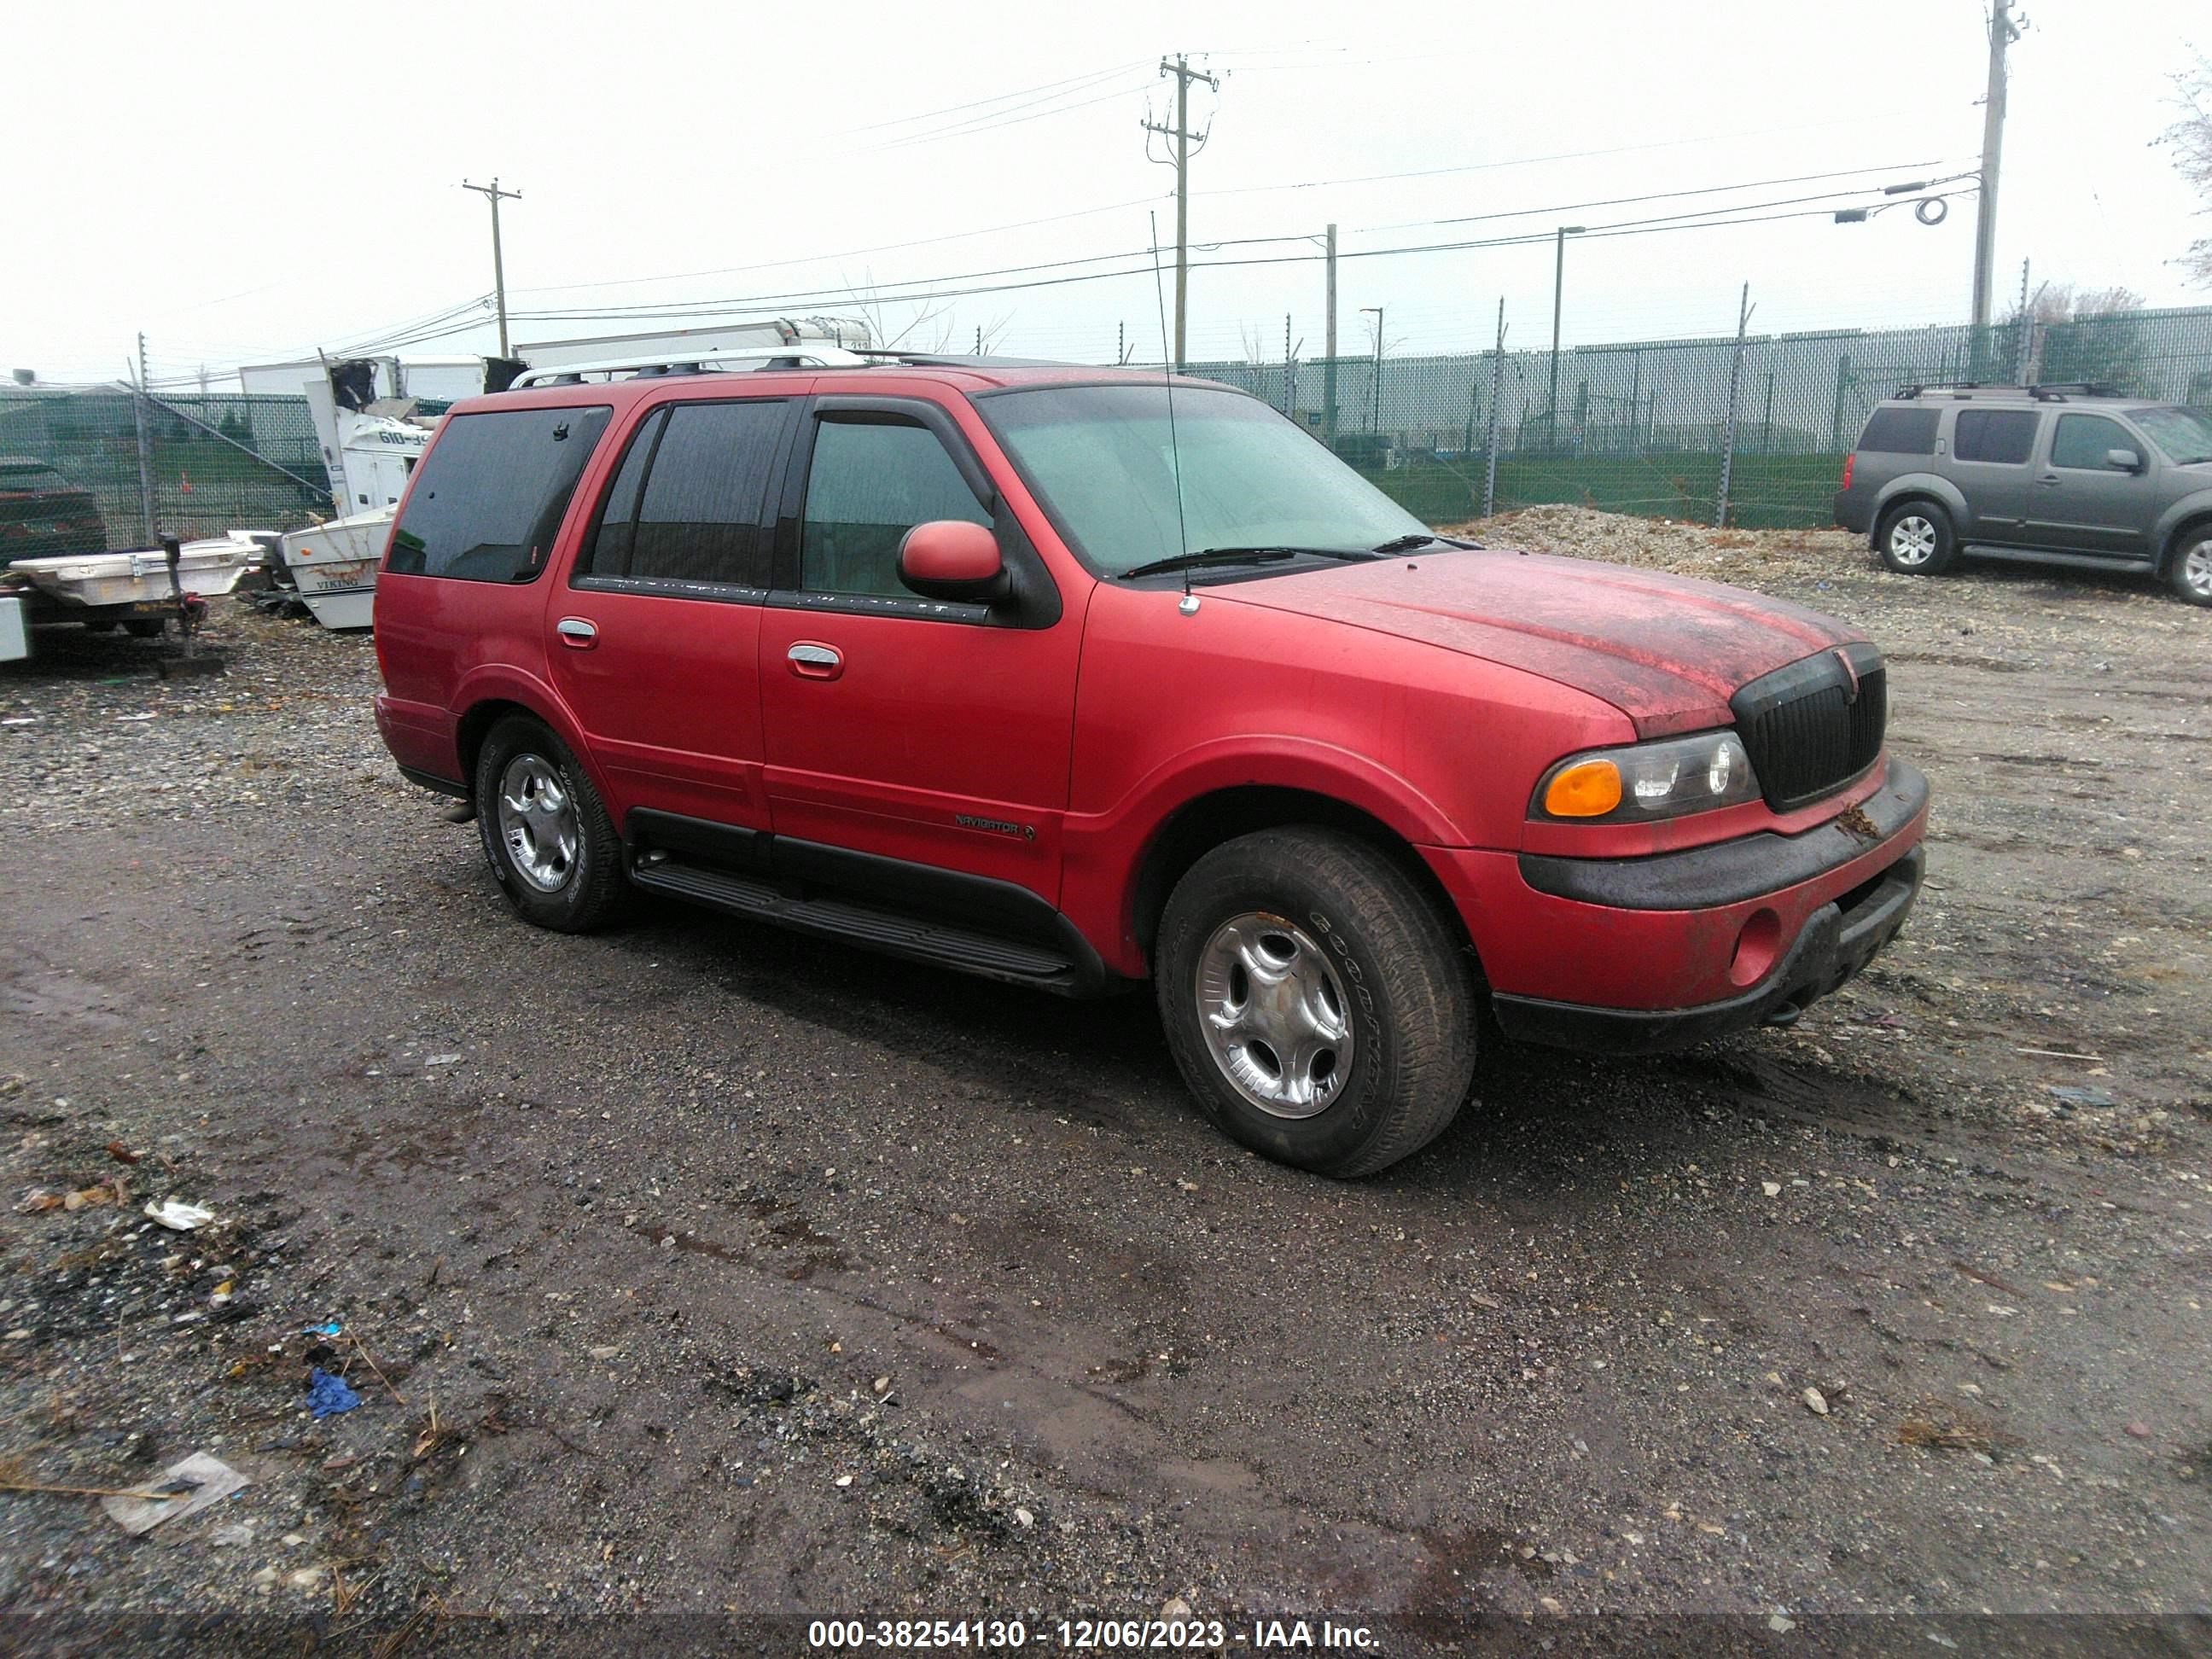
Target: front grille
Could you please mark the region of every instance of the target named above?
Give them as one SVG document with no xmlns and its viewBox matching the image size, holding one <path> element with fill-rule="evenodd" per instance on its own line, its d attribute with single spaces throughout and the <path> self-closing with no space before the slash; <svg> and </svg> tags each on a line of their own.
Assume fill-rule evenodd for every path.
<svg viewBox="0 0 2212 1659">
<path fill-rule="evenodd" d="M 1779 669 L 1745 684 L 1731 699 L 1730 708 L 1768 805 L 1777 811 L 1791 811 L 1832 793 L 1864 774 L 1881 755 L 1887 725 L 1886 673 L 1879 651 L 1872 644 L 1860 643 L 1827 651 Z"/>
</svg>

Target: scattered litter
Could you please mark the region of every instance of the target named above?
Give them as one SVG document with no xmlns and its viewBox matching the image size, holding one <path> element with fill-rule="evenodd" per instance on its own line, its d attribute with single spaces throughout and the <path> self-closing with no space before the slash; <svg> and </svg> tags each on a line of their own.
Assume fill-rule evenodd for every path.
<svg viewBox="0 0 2212 1659">
<path fill-rule="evenodd" d="M 1786 1633 L 1796 1627 L 1795 1621 L 1778 1610 L 1767 1621 L 1769 1628 L 1777 1633 Z"/>
<path fill-rule="evenodd" d="M 140 1163 L 142 1155 L 131 1150 L 122 1140 L 117 1139 L 107 1144 L 106 1150 L 110 1157 L 117 1162 L 128 1165 L 135 1165 Z"/>
<path fill-rule="evenodd" d="M 836 1477 L 834 1484 L 839 1488 L 848 1488 L 852 1486 L 854 1477 L 848 1474 Z"/>
<path fill-rule="evenodd" d="M 215 1212 L 206 1207 L 174 1200 L 167 1200 L 158 1203 L 149 1200 L 144 1206 L 143 1212 L 164 1228 L 179 1232 L 192 1231 L 216 1220 Z"/>
<path fill-rule="evenodd" d="M 217 1547 L 233 1547 L 250 1546 L 253 1540 L 254 1523 L 248 1522 L 216 1528 L 210 1535 L 210 1544 Z"/>
<path fill-rule="evenodd" d="M 1817 1415 L 1826 1417 L 1829 1413 L 1828 1401 L 1819 1389 L 1808 1387 L 1804 1389 L 1801 1397 L 1808 1408 Z"/>
<path fill-rule="evenodd" d="M 362 1404 L 361 1397 L 340 1376 L 317 1367 L 310 1367 L 307 1391 L 307 1401 L 312 1416 L 317 1419 L 349 1411 Z"/>
<path fill-rule="evenodd" d="M 1031 1528 L 1034 1524 L 1035 1517 L 1032 1512 L 1025 1507 L 1017 1506 L 1013 1511 L 1014 1517 L 1018 1525 L 1024 1528 Z"/>
<path fill-rule="evenodd" d="M 618 1356 L 621 1351 L 618 1345 L 601 1345 L 591 1347 L 588 1351 L 589 1357 L 594 1360 L 605 1361 L 613 1359 Z"/>
<path fill-rule="evenodd" d="M 889 1394 L 891 1385 L 891 1380 L 887 1375 L 875 1377 L 872 1385 L 873 1392 L 879 1396 Z"/>
<path fill-rule="evenodd" d="M 1770 1199 L 1778 1196 L 1782 1189 L 1779 1182 L 1766 1181 L 1761 1183 L 1763 1194 Z"/>
<path fill-rule="evenodd" d="M 2087 1108 L 2110 1108 L 2118 1104 L 2116 1098 L 2105 1090 L 2089 1085 L 2047 1085 L 2051 1093 L 2056 1097 L 2070 1104 Z"/>
<path fill-rule="evenodd" d="M 464 1057 L 459 1054 L 441 1054 L 427 1057 L 424 1062 L 425 1066 L 444 1066 L 459 1063 Z"/>
<path fill-rule="evenodd" d="M 35 723 L 39 717 L 33 715 L 0 719 L 0 726 L 22 726 Z"/>
<path fill-rule="evenodd" d="M 102 1509 L 124 1531 L 139 1536 L 155 1526 L 209 1507 L 249 1485 L 248 1478 L 208 1453 L 196 1453 L 166 1469 L 150 1490 L 159 1497 L 108 1496 L 102 1499 Z"/>
<path fill-rule="evenodd" d="M 2033 1056 L 2095 1062 L 2101 1062 L 2105 1057 L 2093 1054 L 2016 1046 L 2014 1052 Z"/>
<path fill-rule="evenodd" d="M 136 723 L 149 721 L 156 718 L 156 714 L 151 712 L 116 716 L 117 723 Z"/>
<path fill-rule="evenodd" d="M 312 1325 L 302 1328 L 301 1334 L 331 1338 L 335 1338 L 343 1334 L 343 1328 L 339 1321 L 332 1319 L 318 1325 Z"/>
</svg>

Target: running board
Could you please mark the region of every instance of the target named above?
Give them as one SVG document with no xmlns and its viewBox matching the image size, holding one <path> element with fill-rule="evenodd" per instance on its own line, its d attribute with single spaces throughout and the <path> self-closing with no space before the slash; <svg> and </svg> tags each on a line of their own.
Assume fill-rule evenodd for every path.
<svg viewBox="0 0 2212 1659">
<path fill-rule="evenodd" d="M 1007 981 L 1063 991 L 1075 988 L 1079 964 L 1066 953 L 835 897 L 793 896 L 761 879 L 650 854 L 632 863 L 630 877 L 639 886 L 731 914 L 842 941 L 913 960 Z"/>
</svg>

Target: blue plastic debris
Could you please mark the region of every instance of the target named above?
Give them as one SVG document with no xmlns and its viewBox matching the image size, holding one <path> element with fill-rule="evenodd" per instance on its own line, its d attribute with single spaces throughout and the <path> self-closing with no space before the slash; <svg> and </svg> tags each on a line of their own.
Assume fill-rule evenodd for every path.
<svg viewBox="0 0 2212 1659">
<path fill-rule="evenodd" d="M 312 1325 L 302 1328 L 302 1334 L 328 1337 L 336 1337 L 343 1334 L 343 1324 L 336 1320 L 330 1320 L 319 1325 Z"/>
<path fill-rule="evenodd" d="M 362 1403 L 361 1396 L 338 1375 L 315 1367 L 310 1369 L 307 1387 L 307 1403 L 313 1417 L 318 1419 L 351 1410 Z"/>
</svg>

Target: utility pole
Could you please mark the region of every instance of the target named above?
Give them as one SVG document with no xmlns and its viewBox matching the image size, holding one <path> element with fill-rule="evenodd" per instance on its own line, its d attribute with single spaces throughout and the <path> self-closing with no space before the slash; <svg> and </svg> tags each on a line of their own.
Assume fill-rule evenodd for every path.
<svg viewBox="0 0 2212 1659">
<path fill-rule="evenodd" d="M 1326 237 L 1325 360 L 1323 398 L 1324 409 L 1324 436 L 1332 447 L 1336 434 L 1337 402 L 1338 308 L 1337 301 L 1337 226 L 1332 222 L 1328 226 Z"/>
<path fill-rule="evenodd" d="M 1737 430 L 1738 403 L 1749 320 L 1755 308 L 1748 300 L 1748 283 L 1743 285 L 1729 386 L 1729 402 L 1723 441 L 1714 524 L 1717 528 L 1726 527 Z"/>
<path fill-rule="evenodd" d="M 1555 239 L 1555 283 L 1553 331 L 1547 414 L 1547 444 L 1557 447 L 1557 399 L 1561 337 L 1561 309 L 1563 296 L 1564 243 L 1567 235 L 1583 234 L 1585 228 L 1581 226 L 1562 226 L 1558 228 Z"/>
<path fill-rule="evenodd" d="M 145 335 L 142 331 L 137 336 L 137 353 L 133 410 L 143 525 L 146 546 L 155 546 L 159 534 L 151 462 L 151 451 L 148 415 L 149 374 Z"/>
<path fill-rule="evenodd" d="M 503 359 L 508 356 L 509 349 L 500 222 L 500 202 L 503 199 L 521 199 L 521 191 L 503 191 L 495 175 L 489 185 L 477 185 L 464 180 L 462 187 L 486 196 L 490 206 L 498 331 L 498 352 Z"/>
<path fill-rule="evenodd" d="M 1213 76 L 1188 68 L 1185 54 L 1178 54 L 1171 64 L 1163 58 L 1159 74 L 1176 78 L 1176 118 L 1173 128 L 1147 121 L 1140 124 L 1144 129 L 1175 141 L 1173 161 L 1176 176 L 1176 300 L 1172 367 L 1181 370 L 1186 360 L 1188 225 L 1188 163 L 1193 152 L 1189 143 L 1194 135 L 1201 149 L 1208 135 L 1205 131 L 1194 135 L 1188 130 L 1188 88 L 1193 81 L 1202 81 L 1218 92 L 1220 83 Z"/>
<path fill-rule="evenodd" d="M 2006 110 L 2008 47 L 2021 37 L 2021 28 L 2010 15 L 2011 0 L 1990 0 L 1988 67 L 1973 277 L 1972 325 L 1978 331 L 1990 321 L 1994 268 L 1994 246 L 2002 137 Z"/>
<path fill-rule="evenodd" d="M 1376 316 L 1374 362 L 1371 376 L 1372 388 L 1372 411 L 1371 429 L 1379 440 L 1381 433 L 1381 402 L 1382 362 L 1384 349 L 1384 308 L 1381 307 L 1360 308 L 1363 314 L 1372 314 Z"/>
</svg>

